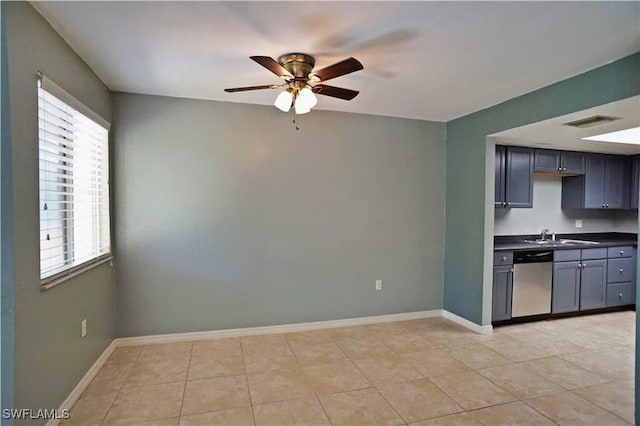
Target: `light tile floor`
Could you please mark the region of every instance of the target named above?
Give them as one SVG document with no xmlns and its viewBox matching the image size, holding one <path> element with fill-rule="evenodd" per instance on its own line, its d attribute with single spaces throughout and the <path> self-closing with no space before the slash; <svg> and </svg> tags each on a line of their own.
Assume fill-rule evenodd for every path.
<svg viewBox="0 0 640 426">
<path fill-rule="evenodd" d="M 443 318 L 436 318 L 285 334 L 118 348 L 75 405 L 64 425 L 214 426 L 286 425 L 456 425 L 618 425 L 634 423 L 634 345 L 635 313 L 628 311 L 501 327 L 489 336 L 477 335 Z"/>
</svg>

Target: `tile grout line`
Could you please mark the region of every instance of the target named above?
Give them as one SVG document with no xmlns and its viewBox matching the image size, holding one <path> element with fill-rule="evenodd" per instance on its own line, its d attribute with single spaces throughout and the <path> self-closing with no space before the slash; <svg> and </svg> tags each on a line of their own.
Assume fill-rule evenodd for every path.
<svg viewBox="0 0 640 426">
<path fill-rule="evenodd" d="M 309 382 L 309 385 L 315 397 L 329 422 L 333 425 L 335 425 L 328 413 L 320 397 L 321 396 L 313 387 Z M 345 358 L 347 360 L 353 364 L 357 368 L 355 364 L 342 350 L 338 345 L 333 337 L 331 337 L 331 343 L 335 345 Z M 291 349 L 294 355 L 299 364 L 299 361 L 291 344 L 288 340 L 285 335 L 284 337 Z M 301 365 L 301 369 L 306 379 L 309 380 L 307 374 Z M 343 391 L 341 392 L 334 392 L 337 393 L 343 393 L 349 391 Z M 321 365 L 327 365 L 326 364 L 318 364 Z M 362 375 L 364 376 L 366 380 L 366 376 Z M 360 390 L 359 388 L 355 390 Z"/>
<path fill-rule="evenodd" d="M 386 399 L 382 393 L 378 388 L 378 384 L 374 383 L 373 380 L 369 379 L 362 371 L 358 366 L 355 360 L 348 358 L 359 372 L 369 381 L 373 388 L 377 393 L 391 408 L 402 421 L 408 424 L 408 421 L 405 420 L 390 402 Z M 380 335 L 376 335 L 376 341 L 396 356 L 401 360 L 409 365 L 421 376 L 424 376 L 420 379 L 415 380 L 420 380 L 425 377 L 424 375 L 390 348 L 382 340 Z M 404 383 L 412 380 L 408 380 L 399 383 Z"/>
<path fill-rule="evenodd" d="M 247 391 L 249 398 L 250 408 L 254 425 L 256 424 L 255 414 L 253 400 L 251 394 L 251 392 L 248 380 L 248 374 L 246 366 L 246 360 L 245 356 L 244 347 L 242 343 L 242 340 L 239 336 L 238 341 L 240 346 L 245 374 L 244 374 L 247 387 Z"/>
<path fill-rule="evenodd" d="M 597 403 L 577 394 L 571 390 L 567 391 L 571 393 L 581 399 L 597 407 L 610 414 L 626 423 L 631 424 L 625 419 L 624 419 L 618 415 L 608 409 L 601 406 Z M 616 383 L 615 380 L 614 382 L 610 382 L 612 383 Z"/>
<path fill-rule="evenodd" d="M 129 371 L 128 371 L 122 384 L 116 393 L 114 398 L 109 407 L 100 421 L 98 425 L 103 425 L 109 413 L 113 407 L 117 398 L 120 394 L 122 390 L 125 387 L 126 381 L 138 360 L 141 354 L 144 347 L 143 345 L 140 350 L 136 356 L 134 361 L 131 363 L 132 365 Z"/>
<path fill-rule="evenodd" d="M 332 425 L 335 424 L 331 420 L 317 393 L 311 384 L 311 383 L 294 349 L 293 350 L 293 346 L 285 334 L 283 336 L 299 367 L 308 385 L 312 392 L 315 399 L 319 404 L 321 409 L 329 423 Z M 336 343 L 332 341 L 329 343 L 333 343 L 337 347 Z M 339 346 L 338 349 L 341 353 Z"/>
<path fill-rule="evenodd" d="M 557 425 L 561 425 L 553 419 L 527 402 L 527 400 L 521 400 L 522 404 L 523 403 L 530 408 L 539 413 L 546 418 L 547 418 L 553 423 Z M 533 398 L 529 398 L 529 400 L 531 399 L 535 399 Z"/>
<path fill-rule="evenodd" d="M 567 391 L 571 391 L 575 389 L 579 389 L 587 387 L 596 386 L 601 384 L 605 384 L 613 382 L 613 381 L 589 371 L 578 365 L 570 361 L 564 359 L 557 355 L 547 357 L 518 362 L 512 365 L 520 365 L 524 368 L 537 374 L 549 381 L 559 386 Z M 549 359 L 553 359 L 551 358 L 555 358 L 568 363 L 572 366 L 586 373 L 594 376 L 605 381 L 601 383 L 596 383 L 591 385 L 583 386 L 578 387 L 570 389 L 555 381 L 554 379 L 546 377 L 534 370 L 524 364 L 535 361 Z"/>
<path fill-rule="evenodd" d="M 192 359 L 195 342 L 191 342 L 191 345 L 189 353 L 189 359 L 186 372 L 185 377 L 182 396 L 181 400 L 180 409 L 178 415 L 179 420 L 178 421 L 180 424 L 180 419 L 182 415 L 186 393 L 186 389 L 189 375 L 189 371 L 191 366 L 191 361 Z"/>
</svg>

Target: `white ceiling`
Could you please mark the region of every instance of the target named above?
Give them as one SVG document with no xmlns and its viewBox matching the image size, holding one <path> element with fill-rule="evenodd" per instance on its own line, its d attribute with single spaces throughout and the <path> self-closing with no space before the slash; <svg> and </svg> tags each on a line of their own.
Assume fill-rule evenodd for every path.
<svg viewBox="0 0 640 426">
<path fill-rule="evenodd" d="M 602 142 L 582 140 L 582 138 L 640 126 L 640 96 L 633 97 L 600 106 L 511 129 L 492 135 L 498 144 L 529 146 L 554 149 L 621 154 L 640 154 L 640 145 Z M 581 129 L 563 124 L 569 122 L 600 115 L 619 118 L 618 120 L 592 127 Z"/>
<path fill-rule="evenodd" d="M 626 56 L 640 50 L 640 2 L 265 2 L 35 2 L 35 6 L 112 90 L 183 97 L 271 105 L 278 93 L 269 90 L 231 94 L 223 92 L 224 87 L 279 83 L 276 77 L 249 59 L 250 55 L 268 55 L 275 58 L 284 52 L 299 51 L 317 55 L 317 67 L 322 67 L 349 56 L 357 57 L 366 66 L 363 71 L 331 80 L 329 84 L 358 90 L 362 93 L 350 103 L 322 96 L 316 109 L 322 109 L 445 121 L 476 111 Z"/>
</svg>

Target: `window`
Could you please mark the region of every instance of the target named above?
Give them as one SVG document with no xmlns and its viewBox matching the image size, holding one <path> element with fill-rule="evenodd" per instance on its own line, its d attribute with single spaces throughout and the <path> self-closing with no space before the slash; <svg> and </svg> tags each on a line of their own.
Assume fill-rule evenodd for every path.
<svg viewBox="0 0 640 426">
<path fill-rule="evenodd" d="M 38 87 L 39 157 L 40 264 L 40 275 L 43 285 L 50 284 L 81 269 L 109 258 L 110 250 L 108 131 L 109 124 L 45 77 L 40 75 Z"/>
</svg>

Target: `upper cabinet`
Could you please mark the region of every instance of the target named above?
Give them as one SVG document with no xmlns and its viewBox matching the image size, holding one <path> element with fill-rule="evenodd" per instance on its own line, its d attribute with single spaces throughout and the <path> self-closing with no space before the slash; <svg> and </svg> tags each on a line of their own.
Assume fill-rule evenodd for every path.
<svg viewBox="0 0 640 426">
<path fill-rule="evenodd" d="M 640 155 L 635 155 L 637 156 L 631 157 L 631 172 L 630 195 L 630 209 L 638 209 L 639 205 L 640 178 Z"/>
<path fill-rule="evenodd" d="M 520 208 L 531 208 L 533 204 L 533 182 L 534 150 L 531 148 L 510 146 L 506 147 L 497 145 L 496 150 L 495 175 L 495 207 Z"/>
<path fill-rule="evenodd" d="M 562 177 L 562 209 L 638 209 L 640 194 L 640 155 L 629 157 L 624 156 L 543 149 L 536 149 L 525 147 L 496 145 L 495 158 L 495 199 L 494 206 L 500 208 L 533 208 L 533 176 L 534 172 L 558 175 Z"/>
<path fill-rule="evenodd" d="M 629 208 L 630 183 L 630 173 L 628 161 L 626 157 L 612 155 L 592 154 L 586 154 L 585 167 L 585 174 L 581 176 L 564 177 L 562 183 L 562 209 L 624 209 Z"/>
<path fill-rule="evenodd" d="M 506 207 L 505 190 L 506 159 L 506 146 L 496 145 L 495 158 L 495 184 L 494 207 Z"/>
<path fill-rule="evenodd" d="M 544 173 L 575 174 L 585 174 L 585 154 L 580 152 L 561 151 L 542 149 L 535 149 L 534 158 L 534 171 Z"/>
</svg>

